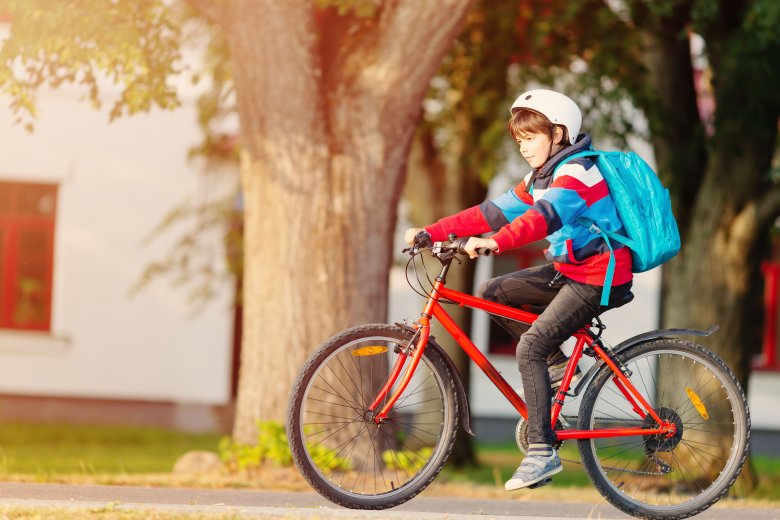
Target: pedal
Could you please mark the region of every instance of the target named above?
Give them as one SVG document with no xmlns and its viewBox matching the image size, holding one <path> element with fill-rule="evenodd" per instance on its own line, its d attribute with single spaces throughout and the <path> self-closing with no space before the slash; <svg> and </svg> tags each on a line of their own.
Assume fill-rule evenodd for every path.
<svg viewBox="0 0 780 520">
<path fill-rule="evenodd" d="M 653 460 L 655 463 L 659 472 L 665 475 L 670 473 L 674 471 L 674 468 L 670 466 L 663 461 L 657 458 Z"/>
<path fill-rule="evenodd" d="M 552 481 L 552 477 L 548 477 L 540 481 L 529 486 L 528 485 L 528 489 L 535 489 L 546 485 L 551 483 Z"/>
</svg>

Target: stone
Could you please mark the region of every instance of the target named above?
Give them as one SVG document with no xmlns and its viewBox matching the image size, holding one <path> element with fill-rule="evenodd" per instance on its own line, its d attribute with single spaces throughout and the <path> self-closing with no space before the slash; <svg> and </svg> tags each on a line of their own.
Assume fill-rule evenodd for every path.
<svg viewBox="0 0 780 520">
<path fill-rule="evenodd" d="M 173 469 L 173 474 L 204 474 L 213 473 L 219 471 L 223 466 L 222 462 L 216 453 L 205 451 L 191 451 L 182 455 L 175 463 Z"/>
</svg>

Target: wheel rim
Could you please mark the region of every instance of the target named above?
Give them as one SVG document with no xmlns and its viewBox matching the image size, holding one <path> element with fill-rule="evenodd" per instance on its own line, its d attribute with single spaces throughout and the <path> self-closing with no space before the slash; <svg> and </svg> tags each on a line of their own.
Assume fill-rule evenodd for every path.
<svg viewBox="0 0 780 520">
<path fill-rule="evenodd" d="M 656 511 L 686 509 L 720 496 L 741 462 L 744 453 L 745 417 L 742 398 L 730 379 L 713 360 L 704 355 L 673 350 L 654 350 L 629 359 L 625 364 L 633 374 L 630 381 L 663 419 L 683 428 L 670 438 L 653 435 L 596 439 L 589 439 L 591 451 L 607 485 L 635 506 L 650 507 Z M 622 395 L 612 378 L 608 377 L 596 396 L 588 422 L 591 428 L 622 428 L 651 427 L 652 419 L 641 419 Z"/>
<path fill-rule="evenodd" d="M 367 409 L 387 377 L 389 367 L 394 365 L 398 356 L 396 349 L 405 345 L 404 341 L 384 336 L 374 336 L 353 341 L 342 346 L 323 361 L 312 376 L 304 392 L 299 419 L 299 429 L 306 459 L 327 485 L 354 498 L 396 495 L 423 479 L 441 453 L 450 414 L 443 380 L 428 358 L 423 356 L 408 386 L 382 424 L 376 425 Z M 407 358 L 403 368 L 410 364 Z"/>
</svg>

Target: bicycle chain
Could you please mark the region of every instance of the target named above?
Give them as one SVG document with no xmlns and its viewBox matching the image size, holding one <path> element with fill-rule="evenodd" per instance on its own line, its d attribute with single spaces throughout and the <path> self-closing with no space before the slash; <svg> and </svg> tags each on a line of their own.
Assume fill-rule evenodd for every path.
<svg viewBox="0 0 780 520">
<path fill-rule="evenodd" d="M 625 468 L 620 468 L 608 466 L 602 466 L 603 469 L 608 470 L 613 470 L 631 474 L 647 476 L 663 476 L 669 473 L 661 471 L 652 472 L 637 470 L 632 470 Z M 584 465 L 580 459 L 571 459 L 560 457 L 561 461 Z M 657 466 L 662 464 L 666 467 L 666 463 L 648 454 L 648 456 Z M 641 420 L 628 419 L 621 422 L 643 424 Z M 577 416 L 562 416 L 568 423 L 570 419 L 576 421 Z M 615 419 L 611 418 L 596 418 L 597 422 L 602 419 L 605 422 L 609 422 Z M 564 441 L 558 441 L 556 449 L 559 449 L 562 445 Z M 673 472 L 673 467 L 669 469 Z"/>
</svg>

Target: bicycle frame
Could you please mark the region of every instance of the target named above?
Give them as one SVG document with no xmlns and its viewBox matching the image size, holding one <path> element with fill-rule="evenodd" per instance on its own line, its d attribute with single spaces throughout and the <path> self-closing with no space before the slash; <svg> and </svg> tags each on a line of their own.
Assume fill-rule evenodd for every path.
<svg viewBox="0 0 780 520">
<path fill-rule="evenodd" d="M 552 407 L 551 422 L 559 440 L 617 437 L 661 434 L 672 437 L 677 429 L 673 423 L 662 420 L 631 382 L 599 344 L 594 341 L 592 333 L 585 326 L 573 335 L 576 343 Z M 442 297 L 460 305 L 481 310 L 528 324 L 532 323 L 538 318 L 536 314 L 506 306 L 457 291 L 445 287 L 447 272 L 452 258 L 444 263 L 440 275 L 436 278 L 418 324 L 416 343 L 401 352 L 386 382 L 369 408 L 374 413 L 374 421 L 381 424 L 409 383 L 417 367 L 429 339 L 431 319 L 437 319 L 465 352 L 480 368 L 523 418 L 527 419 L 528 415 L 526 404 L 484 355 L 448 314 L 440 302 Z M 656 428 L 614 428 L 583 430 L 555 430 L 556 424 L 577 365 L 587 346 L 612 370 L 614 383 L 642 420 L 649 415 L 656 421 Z M 397 381 L 411 351 L 410 363 L 395 391 L 383 402 Z"/>
</svg>

